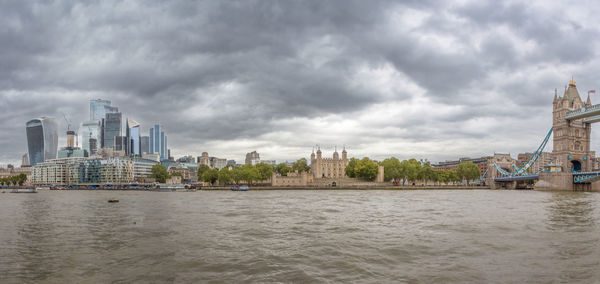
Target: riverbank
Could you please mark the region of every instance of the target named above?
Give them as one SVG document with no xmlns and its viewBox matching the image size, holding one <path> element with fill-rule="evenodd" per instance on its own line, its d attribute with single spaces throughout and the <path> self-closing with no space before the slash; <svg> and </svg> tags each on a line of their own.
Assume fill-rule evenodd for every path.
<svg viewBox="0 0 600 284">
<path fill-rule="evenodd" d="M 487 190 L 491 188 L 488 186 L 384 186 L 362 187 L 283 187 L 261 186 L 249 186 L 250 190 Z M 216 186 L 212 187 L 203 187 L 199 190 L 211 191 L 226 190 L 231 190 L 230 187 L 220 186 Z"/>
</svg>

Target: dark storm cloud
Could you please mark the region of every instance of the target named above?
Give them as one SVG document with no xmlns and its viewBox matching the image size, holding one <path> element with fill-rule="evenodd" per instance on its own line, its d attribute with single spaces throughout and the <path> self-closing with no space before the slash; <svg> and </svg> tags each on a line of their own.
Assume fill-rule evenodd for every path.
<svg viewBox="0 0 600 284">
<path fill-rule="evenodd" d="M 152 123 L 159 122 L 166 127 L 175 153 L 182 154 L 224 149 L 201 148 L 215 141 L 243 141 L 235 145 L 244 151 L 256 144 L 287 148 L 288 153 L 299 153 L 297 147 L 327 140 L 331 143 L 362 145 L 367 138 L 395 145 L 402 141 L 438 141 L 442 139 L 494 139 L 496 132 L 475 125 L 474 121 L 502 121 L 496 130 L 510 132 L 503 126 L 526 119 L 531 126 L 523 131 L 546 128 L 547 121 L 539 122 L 539 117 L 547 113 L 547 103 L 555 87 L 560 88 L 575 70 L 574 64 L 583 64 L 594 71 L 598 32 L 596 24 L 565 13 L 561 7 L 524 2 L 475 1 L 462 4 L 432 1 L 171 1 L 90 1 L 86 2 L 58 1 L 47 2 L 3 1 L 0 5 L 0 114 L 2 133 L 18 133 L 1 141 L 0 159 L 15 161 L 25 150 L 23 125 L 30 118 L 45 115 L 61 118 L 64 111 L 77 124 L 88 117 L 87 100 L 100 97 L 112 100 L 125 115 L 141 122 L 143 134 Z M 394 134 L 365 135 L 372 126 L 394 129 Z M 424 114 L 408 116 L 392 108 L 423 108 Z M 425 98 L 438 104 L 428 110 L 414 97 Z M 383 113 L 390 119 L 371 123 L 366 120 Z M 575 75 L 590 83 L 596 79 L 589 73 Z M 597 7 L 588 7 L 588 14 L 596 15 Z M 391 79 L 378 81 L 384 75 Z M 539 115 L 530 115 L 532 108 Z"/>
</svg>

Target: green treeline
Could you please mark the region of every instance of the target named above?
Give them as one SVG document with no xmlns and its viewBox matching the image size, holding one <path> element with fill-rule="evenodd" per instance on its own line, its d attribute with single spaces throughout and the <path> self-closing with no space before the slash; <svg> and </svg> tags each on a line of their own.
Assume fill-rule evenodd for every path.
<svg viewBox="0 0 600 284">
<path fill-rule="evenodd" d="M 1 178 L 0 179 L 0 184 L 4 186 L 5 185 L 17 185 L 22 186 L 27 180 L 27 175 L 23 173 L 22 173 L 18 175 Z"/>
</svg>

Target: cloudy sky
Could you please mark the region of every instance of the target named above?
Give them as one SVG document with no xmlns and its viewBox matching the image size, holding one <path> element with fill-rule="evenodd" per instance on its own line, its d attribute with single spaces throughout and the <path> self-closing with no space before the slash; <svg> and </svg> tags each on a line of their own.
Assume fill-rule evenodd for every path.
<svg viewBox="0 0 600 284">
<path fill-rule="evenodd" d="M 60 118 L 61 137 L 66 128 L 61 112 L 66 113 L 77 124 L 89 117 L 89 100 L 95 98 L 110 99 L 126 116 L 141 122 L 143 134 L 157 121 L 166 127 L 174 157 L 206 151 L 211 155 L 242 161 L 246 152 L 257 150 L 263 159 L 292 160 L 309 156 L 313 145 L 320 144 L 326 155 L 330 156 L 334 146 L 347 145 L 350 156 L 380 159 L 391 156 L 425 158 L 435 161 L 500 153 L 534 151 L 551 126 L 551 105 L 555 88 L 562 92 L 572 75 L 584 100 L 589 90 L 598 88 L 600 7 L 595 1 L 561 3 L 557 1 L 332 1 L 109 1 L 38 1 L 0 1 L 0 164 L 17 163 L 26 151 L 25 122 L 33 117 L 50 116 Z M 600 145 L 600 131 L 594 131 L 592 147 L 596 151 Z M 600 102 L 600 92 L 591 98 L 594 103 Z"/>
</svg>

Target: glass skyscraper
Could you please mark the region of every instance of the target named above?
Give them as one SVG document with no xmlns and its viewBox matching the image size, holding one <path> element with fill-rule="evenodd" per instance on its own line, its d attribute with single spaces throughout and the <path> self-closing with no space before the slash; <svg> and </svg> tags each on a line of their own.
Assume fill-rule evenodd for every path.
<svg viewBox="0 0 600 284">
<path fill-rule="evenodd" d="M 45 117 L 40 117 L 42 118 L 32 119 L 26 123 L 26 131 L 28 147 L 29 160 L 29 164 L 33 166 L 48 159 L 55 159 L 57 155 L 58 143 L 58 139 L 57 124 L 53 118 Z"/>
<path fill-rule="evenodd" d="M 150 153 L 150 140 L 149 136 L 144 136 L 140 137 L 140 152 L 141 154 L 146 153 Z"/>
<path fill-rule="evenodd" d="M 167 136 L 164 131 L 164 129 L 161 125 L 157 124 L 154 127 L 150 129 L 150 138 L 149 136 L 150 144 L 150 153 L 154 153 L 159 154 L 161 160 L 165 160 L 168 159 L 167 146 Z"/>
<path fill-rule="evenodd" d="M 90 139 L 95 139 L 96 141 L 97 148 L 103 147 L 110 148 L 114 147 L 114 142 L 110 142 L 108 146 L 104 144 L 107 140 L 114 141 L 114 136 L 105 139 L 105 133 L 104 129 L 105 125 L 106 114 L 111 113 L 118 113 L 118 107 L 111 106 L 111 101 L 99 99 L 95 99 L 90 101 L 90 120 L 82 123 L 82 127 L 84 131 L 80 133 L 82 133 L 82 141 L 83 139 L 82 148 L 91 153 L 92 152 L 90 148 L 89 143 Z M 97 132 L 92 130 L 88 128 L 86 129 L 86 125 L 90 125 L 88 127 L 92 127 L 93 122 L 97 122 L 99 126 Z"/>
<path fill-rule="evenodd" d="M 140 148 L 140 124 L 132 119 L 128 118 L 126 122 L 126 134 L 127 140 L 126 155 L 141 155 Z"/>
<path fill-rule="evenodd" d="M 97 142 L 99 140 L 101 131 L 101 122 L 98 120 L 91 120 L 82 122 L 80 128 L 79 132 L 82 138 L 82 149 L 86 150 L 90 153 L 94 152 L 90 146 L 90 139 L 93 139 Z M 94 147 L 95 148 L 98 146 Z"/>
<path fill-rule="evenodd" d="M 111 106 L 111 101 L 109 100 L 96 99 L 94 100 L 90 100 L 90 120 L 99 120 L 97 121 L 104 119 L 106 114 L 109 113 L 114 113 L 118 112 L 118 107 Z"/>
<path fill-rule="evenodd" d="M 104 123 L 103 140 L 104 138 L 104 148 L 113 148 L 115 143 L 115 137 L 122 136 L 122 113 L 106 113 L 106 117 Z"/>
</svg>

